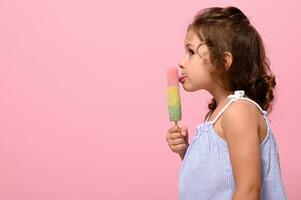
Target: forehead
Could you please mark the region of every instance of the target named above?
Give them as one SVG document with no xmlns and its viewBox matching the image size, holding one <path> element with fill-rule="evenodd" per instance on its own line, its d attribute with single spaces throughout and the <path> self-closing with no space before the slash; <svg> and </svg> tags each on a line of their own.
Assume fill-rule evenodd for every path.
<svg viewBox="0 0 301 200">
<path fill-rule="evenodd" d="M 200 43 L 201 42 L 198 36 L 194 30 L 190 29 L 189 29 L 186 34 L 184 42 L 185 42 L 185 44 L 191 43 L 192 44 L 196 45 Z"/>
</svg>

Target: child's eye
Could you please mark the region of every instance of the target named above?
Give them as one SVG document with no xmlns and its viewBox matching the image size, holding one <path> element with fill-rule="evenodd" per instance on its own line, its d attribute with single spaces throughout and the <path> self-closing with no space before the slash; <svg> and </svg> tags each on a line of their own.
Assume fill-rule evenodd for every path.
<svg viewBox="0 0 301 200">
<path fill-rule="evenodd" d="M 187 51 L 189 55 L 193 55 L 194 53 L 194 51 L 190 49 L 187 49 Z"/>
</svg>

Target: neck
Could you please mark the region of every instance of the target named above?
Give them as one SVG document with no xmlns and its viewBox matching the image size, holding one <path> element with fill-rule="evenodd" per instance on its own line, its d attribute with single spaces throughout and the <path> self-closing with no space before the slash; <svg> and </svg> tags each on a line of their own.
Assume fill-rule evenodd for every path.
<svg viewBox="0 0 301 200">
<path fill-rule="evenodd" d="M 210 93 L 214 98 L 216 100 L 217 106 L 218 107 L 225 104 L 227 101 L 228 103 L 228 98 L 227 100 L 228 95 L 232 94 L 232 91 L 230 91 L 223 89 L 219 87 L 218 87 L 213 90 L 208 92 L 210 92 Z"/>
</svg>

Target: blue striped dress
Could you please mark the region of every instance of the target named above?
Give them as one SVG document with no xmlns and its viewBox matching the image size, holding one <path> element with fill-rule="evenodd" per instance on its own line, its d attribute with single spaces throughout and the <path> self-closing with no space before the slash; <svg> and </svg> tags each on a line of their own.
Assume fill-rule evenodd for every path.
<svg viewBox="0 0 301 200">
<path fill-rule="evenodd" d="M 219 113 L 213 121 L 207 121 L 197 126 L 195 135 L 187 150 L 180 169 L 178 189 L 179 189 L 179 196 L 181 200 L 231 200 L 235 189 L 235 180 L 233 175 L 229 153 L 227 143 L 215 131 L 213 126 L 216 121 L 231 104 L 236 101 L 242 99 L 252 102 L 259 108 L 266 122 L 267 128 L 267 135 L 260 145 L 261 155 L 261 187 L 260 200 L 285 200 L 286 196 L 282 180 L 279 160 L 278 147 L 269 124 L 266 111 L 262 110 L 260 106 L 254 101 L 248 98 L 244 97 L 244 90 L 236 90 L 234 94 L 227 96 L 230 100 Z"/>
</svg>

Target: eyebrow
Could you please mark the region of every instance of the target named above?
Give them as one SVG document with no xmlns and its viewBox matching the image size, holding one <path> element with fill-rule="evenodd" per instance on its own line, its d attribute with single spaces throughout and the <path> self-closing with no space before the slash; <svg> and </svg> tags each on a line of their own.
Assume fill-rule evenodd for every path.
<svg viewBox="0 0 301 200">
<path fill-rule="evenodd" d="M 186 47 L 190 46 L 194 47 L 194 45 L 190 43 L 186 43 L 185 46 Z"/>
</svg>

